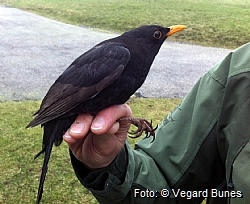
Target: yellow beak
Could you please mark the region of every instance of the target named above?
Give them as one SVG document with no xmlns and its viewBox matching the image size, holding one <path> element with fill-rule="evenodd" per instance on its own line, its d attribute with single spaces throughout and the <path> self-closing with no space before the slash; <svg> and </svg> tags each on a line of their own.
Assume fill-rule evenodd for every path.
<svg viewBox="0 0 250 204">
<path fill-rule="evenodd" d="M 170 28 L 170 30 L 166 35 L 166 36 L 170 36 L 173 35 L 173 34 L 178 32 L 186 28 L 186 26 L 182 25 L 176 25 L 168 27 Z"/>
</svg>

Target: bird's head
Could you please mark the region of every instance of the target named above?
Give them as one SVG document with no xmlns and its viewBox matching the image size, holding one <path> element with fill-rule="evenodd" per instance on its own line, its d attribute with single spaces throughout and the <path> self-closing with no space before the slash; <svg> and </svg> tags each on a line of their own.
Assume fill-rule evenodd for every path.
<svg viewBox="0 0 250 204">
<path fill-rule="evenodd" d="M 141 46 L 146 50 L 150 52 L 155 52 L 153 53 L 157 54 L 161 46 L 168 36 L 170 36 L 186 28 L 186 26 L 182 25 L 176 25 L 168 27 L 164 27 L 156 25 L 149 25 L 147 26 L 142 26 L 124 33 L 122 36 L 134 44 Z"/>
</svg>

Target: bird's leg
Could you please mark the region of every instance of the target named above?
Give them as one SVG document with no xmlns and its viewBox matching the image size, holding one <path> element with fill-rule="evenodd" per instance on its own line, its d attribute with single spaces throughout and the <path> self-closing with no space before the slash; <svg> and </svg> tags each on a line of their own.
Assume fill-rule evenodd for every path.
<svg viewBox="0 0 250 204">
<path fill-rule="evenodd" d="M 152 142 L 154 141 L 155 137 L 155 132 L 153 132 L 157 129 L 158 125 L 154 128 L 153 129 L 152 122 L 152 121 L 150 122 L 145 119 L 141 118 L 137 118 L 125 117 L 126 118 L 121 118 L 117 121 L 120 122 L 127 122 L 132 124 L 136 126 L 137 128 L 137 130 L 129 132 L 127 133 L 134 135 L 134 136 L 129 135 L 130 138 L 137 138 L 141 136 L 144 131 L 146 134 L 145 138 L 149 138 L 151 135 L 153 138 Z"/>
</svg>

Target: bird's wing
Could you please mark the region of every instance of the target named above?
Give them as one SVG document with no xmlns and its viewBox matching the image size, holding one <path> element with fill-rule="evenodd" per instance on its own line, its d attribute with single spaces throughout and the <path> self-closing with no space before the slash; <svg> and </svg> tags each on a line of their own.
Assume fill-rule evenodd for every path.
<svg viewBox="0 0 250 204">
<path fill-rule="evenodd" d="M 98 45 L 82 55 L 73 62 L 53 84 L 44 98 L 40 108 L 34 115 L 38 114 L 28 125 L 27 127 L 33 127 L 39 124 L 43 124 L 64 114 L 72 109 L 84 101 L 92 98 L 98 94 L 102 90 L 116 81 L 123 71 L 130 58 L 130 53 L 128 49 L 121 45 L 112 43 L 102 45 Z"/>
</svg>

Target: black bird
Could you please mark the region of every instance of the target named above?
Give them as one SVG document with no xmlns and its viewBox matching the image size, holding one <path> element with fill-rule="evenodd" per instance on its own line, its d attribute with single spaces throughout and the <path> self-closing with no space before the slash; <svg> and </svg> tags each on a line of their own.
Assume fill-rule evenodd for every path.
<svg viewBox="0 0 250 204">
<path fill-rule="evenodd" d="M 101 42 L 75 60 L 59 77 L 50 88 L 43 100 L 39 110 L 35 113 L 36 117 L 28 124 L 26 128 L 36 126 L 40 124 L 44 129 L 42 149 L 35 157 L 35 160 L 40 154 L 45 153 L 44 159 L 36 203 L 40 203 L 42 196 L 44 183 L 53 143 L 57 146 L 61 145 L 63 135 L 74 121 L 78 114 L 83 113 L 90 113 L 95 114 L 103 109 L 116 104 L 122 104 L 126 102 L 144 82 L 149 71 L 151 65 L 161 46 L 167 37 L 184 29 L 186 26 L 178 25 L 165 28 L 157 25 L 151 25 L 137 28 L 124 33 L 120 36 Z M 128 118 L 127 121 L 138 126 L 138 130 L 134 132 L 137 138 L 144 131 L 147 133 L 154 134 L 151 124 L 145 120 Z"/>
</svg>

